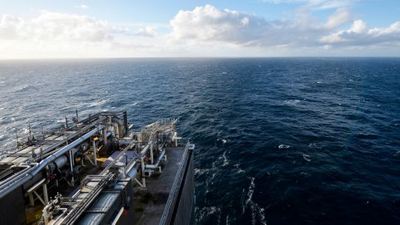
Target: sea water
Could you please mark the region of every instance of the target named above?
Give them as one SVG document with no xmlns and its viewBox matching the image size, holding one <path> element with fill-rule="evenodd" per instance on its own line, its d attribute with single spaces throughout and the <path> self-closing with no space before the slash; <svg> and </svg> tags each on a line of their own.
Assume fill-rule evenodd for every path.
<svg viewBox="0 0 400 225">
<path fill-rule="evenodd" d="M 195 144 L 196 224 L 400 224 L 400 58 L 258 58 L 236 59 L 180 59 L 125 59 L 0 61 L 0 148 L 3 153 L 16 147 L 15 136 L 21 137 L 27 134 L 29 123 L 34 132 L 40 133 L 42 125 L 46 131 L 63 125 L 65 115 L 72 118 L 77 108 L 82 116 L 105 110 L 127 110 L 130 120 L 136 129 L 160 118 L 171 117 L 179 118 L 178 129 L 181 136 L 190 137 Z"/>
</svg>

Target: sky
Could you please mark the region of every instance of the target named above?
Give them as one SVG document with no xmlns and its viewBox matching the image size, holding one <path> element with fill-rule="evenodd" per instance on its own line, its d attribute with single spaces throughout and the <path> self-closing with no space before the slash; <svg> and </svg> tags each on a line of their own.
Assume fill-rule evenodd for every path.
<svg viewBox="0 0 400 225">
<path fill-rule="evenodd" d="M 314 57 L 337 56 L 396 57 L 400 56 L 400 0 L 208 0 L 120 0 L 116 1 L 106 0 L 0 0 L 0 59 L 51 58 L 113 58 L 136 57 L 285 57 L 308 56 Z"/>
</svg>

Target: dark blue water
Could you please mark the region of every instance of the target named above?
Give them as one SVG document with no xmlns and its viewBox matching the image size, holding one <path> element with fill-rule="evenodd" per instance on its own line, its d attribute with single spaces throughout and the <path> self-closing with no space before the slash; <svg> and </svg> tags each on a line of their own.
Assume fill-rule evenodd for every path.
<svg viewBox="0 0 400 225">
<path fill-rule="evenodd" d="M 15 146 L 15 127 L 21 136 L 27 131 L 28 123 L 38 132 L 43 124 L 48 130 L 62 123 L 64 116 L 73 116 L 75 109 L 79 109 L 82 115 L 102 110 L 127 109 L 136 128 L 163 117 L 176 117 L 180 119 L 178 128 L 182 136 L 192 137 L 195 143 L 196 215 L 196 224 L 400 224 L 400 59 L 348 58 L 341 59 L 329 58 L 297 58 L 291 59 L 133 59 L 46 61 L 0 61 L 0 145 L 3 150 Z"/>
</svg>

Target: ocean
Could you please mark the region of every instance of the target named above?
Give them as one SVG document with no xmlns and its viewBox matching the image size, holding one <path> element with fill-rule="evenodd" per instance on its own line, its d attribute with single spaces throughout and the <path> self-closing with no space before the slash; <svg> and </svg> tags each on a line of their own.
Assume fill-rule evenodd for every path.
<svg viewBox="0 0 400 225">
<path fill-rule="evenodd" d="M 178 127 L 181 136 L 190 137 L 195 144 L 196 224 L 400 224 L 400 58 L 247 58 L 239 59 L 207 58 L 177 59 L 113 59 L 0 61 L 0 148 L 3 153 L 16 146 L 15 137 L 27 135 L 29 123 L 34 132 L 40 132 L 42 125 L 46 131 L 61 126 L 65 116 L 72 117 L 78 108 L 81 116 L 103 110 L 127 110 L 130 122 L 137 128 L 161 118 L 172 117 L 179 118 Z"/>
</svg>

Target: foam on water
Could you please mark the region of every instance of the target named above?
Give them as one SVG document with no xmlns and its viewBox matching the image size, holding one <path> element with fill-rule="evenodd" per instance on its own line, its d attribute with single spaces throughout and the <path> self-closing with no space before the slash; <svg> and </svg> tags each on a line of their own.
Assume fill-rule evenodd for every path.
<svg viewBox="0 0 400 225">
<path fill-rule="evenodd" d="M 289 145 L 281 144 L 277 147 L 280 149 L 289 149 L 292 147 Z"/>
<path fill-rule="evenodd" d="M 245 213 L 246 209 L 250 208 L 252 217 L 251 223 L 252 221 L 252 225 L 261 224 L 265 225 L 267 224 L 265 214 L 265 209 L 261 207 L 256 203 L 253 200 L 253 196 L 255 189 L 255 178 L 253 177 L 252 176 L 250 185 L 248 189 L 247 196 L 248 197 L 245 202 L 243 206 L 243 214 Z"/>
<path fill-rule="evenodd" d="M 311 159 L 310 155 L 306 154 L 304 154 L 302 155 L 304 160 L 308 162 L 312 161 L 311 160 Z"/>
<path fill-rule="evenodd" d="M 296 100 L 298 99 L 294 100 L 285 100 L 284 103 L 286 105 L 294 106 L 298 104 L 299 102 L 300 104 L 300 100 Z"/>
<path fill-rule="evenodd" d="M 199 222 L 205 220 L 210 220 L 214 222 L 214 224 L 221 224 L 221 209 L 215 206 L 211 206 L 209 207 L 205 207 L 201 209 L 197 208 L 196 209 L 197 212 L 195 213 L 199 214 L 199 221 L 196 222 Z"/>
<path fill-rule="evenodd" d="M 229 163 L 229 162 L 226 156 L 226 151 L 225 151 L 222 156 L 223 162 L 222 167 L 224 167 L 230 164 Z"/>
</svg>

